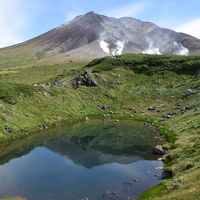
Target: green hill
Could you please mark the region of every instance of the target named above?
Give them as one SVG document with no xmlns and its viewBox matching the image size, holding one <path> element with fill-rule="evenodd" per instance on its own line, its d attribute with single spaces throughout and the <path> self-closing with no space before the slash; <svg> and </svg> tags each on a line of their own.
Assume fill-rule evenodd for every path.
<svg viewBox="0 0 200 200">
<path fill-rule="evenodd" d="M 93 61 L 86 65 L 83 63 L 72 63 L 38 66 L 21 67 L 18 64 L 15 69 L 3 69 L 0 73 L 0 151 L 0 155 L 4 156 L 18 148 L 17 139 L 26 138 L 35 130 L 39 129 L 45 125 L 59 125 L 66 121 L 84 120 L 86 116 L 90 118 L 103 118 L 108 115 L 112 119 L 129 119 L 138 120 L 150 123 L 155 127 L 159 129 L 160 133 L 166 137 L 167 141 L 165 147 L 168 151 L 165 161 L 165 166 L 168 171 L 172 172 L 173 178 L 163 180 L 161 184 L 146 192 L 140 199 L 198 199 L 200 191 L 200 139 L 199 141 L 200 127 L 200 57 L 196 56 L 174 56 L 164 55 L 160 56 L 146 55 L 129 55 L 101 58 Z"/>
</svg>

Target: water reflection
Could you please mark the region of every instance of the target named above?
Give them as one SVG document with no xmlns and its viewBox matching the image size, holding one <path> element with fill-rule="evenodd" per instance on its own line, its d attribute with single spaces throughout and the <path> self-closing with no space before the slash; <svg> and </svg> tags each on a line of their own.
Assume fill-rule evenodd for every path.
<svg viewBox="0 0 200 200">
<path fill-rule="evenodd" d="M 144 190 L 160 181 L 162 172 L 161 167 L 163 162 L 156 161 L 150 150 L 152 146 L 155 142 L 151 134 L 146 133 L 138 132 L 141 128 L 128 127 L 121 124 L 109 126 L 102 125 L 102 130 L 100 124 L 91 126 L 88 124 L 79 125 L 67 130 L 67 128 L 52 133 L 53 137 L 45 137 L 34 140 L 34 148 L 27 153 L 17 158 L 11 160 L 5 164 L 0 165 L 0 189 L 1 193 L 4 197 L 15 196 L 22 196 L 30 200 L 53 200 L 57 199 L 62 200 L 79 200 L 87 196 L 91 200 L 124 200 L 130 198 L 137 198 Z M 113 154 L 100 151 L 84 145 L 81 142 L 74 139 L 74 132 L 80 134 L 85 136 L 88 131 L 94 131 L 97 136 L 95 140 L 103 139 L 99 133 L 101 129 L 106 136 L 109 142 L 113 141 L 112 137 L 109 139 L 111 133 L 115 133 L 119 138 L 122 130 L 124 134 L 135 134 L 132 138 L 134 149 L 131 154 Z M 139 137 L 139 141 L 135 139 Z M 39 142 L 37 147 L 36 142 Z"/>
</svg>

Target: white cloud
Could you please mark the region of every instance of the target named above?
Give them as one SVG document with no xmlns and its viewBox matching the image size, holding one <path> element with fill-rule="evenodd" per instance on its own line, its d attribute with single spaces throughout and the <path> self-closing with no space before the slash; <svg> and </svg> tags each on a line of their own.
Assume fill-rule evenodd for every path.
<svg viewBox="0 0 200 200">
<path fill-rule="evenodd" d="M 146 4 L 144 3 L 134 3 L 124 6 L 122 6 L 118 8 L 110 10 L 104 13 L 107 15 L 112 16 L 117 18 L 124 17 L 128 17 L 126 16 L 131 17 L 129 16 L 135 17 L 139 14 L 140 14 L 141 10 L 142 12 L 143 10 L 146 6 Z"/>
<path fill-rule="evenodd" d="M 183 32 L 191 35 L 196 37 L 200 39 L 200 18 L 196 18 L 198 19 L 195 19 L 191 21 L 181 25 L 176 28 L 174 29 L 179 32 Z"/>
<path fill-rule="evenodd" d="M 23 41 L 23 38 L 20 33 L 21 33 L 21 31 L 26 25 L 26 19 L 24 15 L 23 17 L 23 11 L 22 0 L 9 0 L 3 1 L 5 0 L 0 0 L 0 47 L 3 47 L 18 43 Z"/>
</svg>

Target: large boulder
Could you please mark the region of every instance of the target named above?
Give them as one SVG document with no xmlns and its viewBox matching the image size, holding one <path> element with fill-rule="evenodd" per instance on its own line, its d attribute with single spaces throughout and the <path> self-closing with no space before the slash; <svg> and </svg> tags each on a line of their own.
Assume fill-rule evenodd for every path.
<svg viewBox="0 0 200 200">
<path fill-rule="evenodd" d="M 82 86 L 93 87 L 97 86 L 97 83 L 96 82 L 93 74 L 85 71 L 84 73 L 79 75 L 72 81 L 75 86 L 78 87 Z"/>
</svg>

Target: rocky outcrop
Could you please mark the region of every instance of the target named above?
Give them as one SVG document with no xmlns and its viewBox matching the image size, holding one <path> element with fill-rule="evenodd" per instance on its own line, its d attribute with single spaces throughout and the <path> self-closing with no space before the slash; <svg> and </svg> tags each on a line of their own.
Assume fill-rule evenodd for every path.
<svg viewBox="0 0 200 200">
<path fill-rule="evenodd" d="M 97 85 L 94 75 L 95 74 L 90 73 L 86 71 L 84 73 L 79 75 L 74 79 L 73 78 L 72 83 L 75 87 L 79 88 L 77 87 L 83 86 L 92 87 L 96 87 Z"/>
</svg>

